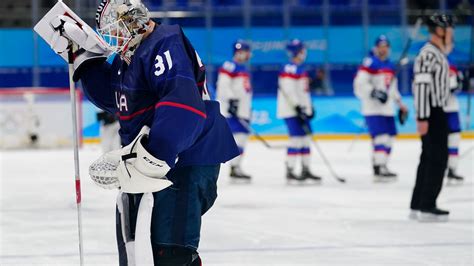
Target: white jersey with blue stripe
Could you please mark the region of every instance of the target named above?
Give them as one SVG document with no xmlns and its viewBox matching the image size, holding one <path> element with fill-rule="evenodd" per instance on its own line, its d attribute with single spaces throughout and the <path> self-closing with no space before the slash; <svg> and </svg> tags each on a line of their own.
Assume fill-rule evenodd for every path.
<svg viewBox="0 0 474 266">
<path fill-rule="evenodd" d="M 228 111 L 229 107 L 229 100 L 237 100 L 238 104 L 237 117 L 245 119 L 251 119 L 251 113 L 252 91 L 249 72 L 244 64 L 240 64 L 234 61 L 226 61 L 219 70 L 217 85 L 216 99 L 220 102 L 221 112 L 226 118 L 231 116 Z"/>
<path fill-rule="evenodd" d="M 449 66 L 449 84 L 451 92 L 447 101 L 447 103 L 443 108 L 445 112 L 459 112 L 460 107 L 459 102 L 457 98 L 456 92 L 459 86 L 458 81 L 457 73 L 458 71 L 455 65 L 448 58 Z"/>
<path fill-rule="evenodd" d="M 305 66 L 292 63 L 285 64 L 279 75 L 278 83 L 279 87 L 278 91 L 277 114 L 277 118 L 284 118 L 295 117 L 297 114 L 295 110 L 295 106 L 300 106 L 305 113 L 310 117 L 312 114 L 312 102 L 309 87 L 308 75 L 304 68 Z"/>
<path fill-rule="evenodd" d="M 354 93 L 361 101 L 362 107 L 362 115 L 373 115 L 394 116 L 394 101 L 399 100 L 401 96 L 398 89 L 397 80 L 395 76 L 395 69 L 393 64 L 388 60 L 383 61 L 374 55 L 364 58 L 362 65 L 359 68 L 353 83 Z M 378 100 L 371 97 L 371 93 L 373 89 L 384 91 L 388 94 L 388 99 L 386 103 L 382 103 Z"/>
</svg>

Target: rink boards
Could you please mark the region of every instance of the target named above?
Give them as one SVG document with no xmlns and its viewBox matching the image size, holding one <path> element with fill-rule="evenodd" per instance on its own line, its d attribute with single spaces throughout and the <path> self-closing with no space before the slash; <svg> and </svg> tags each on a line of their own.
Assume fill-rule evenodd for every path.
<svg viewBox="0 0 474 266">
<path fill-rule="evenodd" d="M 347 96 L 345 97 L 313 97 L 313 103 L 316 109 L 316 118 L 312 121 L 311 125 L 318 138 L 329 139 L 352 139 L 356 135 L 367 139 L 367 132 L 364 121 L 364 118 L 360 112 L 360 103 L 355 97 Z M 253 101 L 253 116 L 251 125 L 254 130 L 266 138 L 276 140 L 285 139 L 287 133 L 284 121 L 276 117 L 276 101 L 275 97 L 256 97 Z M 99 125 L 96 119 L 96 112 L 99 110 L 86 100 L 83 104 L 83 122 L 84 126 L 83 133 L 86 142 L 95 142 L 99 136 Z M 416 138 L 416 126 L 413 105 L 413 97 L 406 95 L 403 99 L 404 103 L 409 107 L 409 118 L 406 124 L 402 127 L 397 121 L 397 128 L 400 138 Z M 466 130 L 467 121 L 466 116 L 468 105 L 467 103 L 468 99 L 467 95 L 459 95 L 461 126 L 464 132 L 462 137 L 469 138 L 473 138 L 474 116 L 470 116 L 470 130 Z"/>
</svg>

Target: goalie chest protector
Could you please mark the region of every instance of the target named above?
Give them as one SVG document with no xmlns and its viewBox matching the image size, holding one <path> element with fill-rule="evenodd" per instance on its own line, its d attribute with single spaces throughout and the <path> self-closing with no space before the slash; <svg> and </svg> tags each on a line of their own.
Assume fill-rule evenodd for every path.
<svg viewBox="0 0 474 266">
<path fill-rule="evenodd" d="M 120 133 L 122 145 L 128 145 L 135 137 L 144 125 L 150 126 L 151 130 L 147 148 L 151 154 L 166 162 L 173 168 L 177 157 L 179 166 L 194 165 L 212 165 L 225 162 L 240 154 L 224 117 L 220 114 L 219 105 L 216 101 L 210 101 L 205 82 L 205 68 L 196 52 L 189 41 L 185 36 L 180 27 L 176 25 L 169 26 L 156 24 L 155 30 L 144 40 L 136 50 L 129 65 L 117 55 L 111 64 L 105 63 L 99 66 L 92 67 L 85 72 L 82 79 L 85 93 L 92 102 L 99 107 L 117 115 L 121 126 Z"/>
</svg>

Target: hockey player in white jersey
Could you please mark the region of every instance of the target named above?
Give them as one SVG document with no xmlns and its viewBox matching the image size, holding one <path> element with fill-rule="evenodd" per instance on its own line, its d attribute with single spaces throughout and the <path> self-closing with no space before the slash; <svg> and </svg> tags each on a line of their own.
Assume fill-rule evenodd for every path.
<svg viewBox="0 0 474 266">
<path fill-rule="evenodd" d="M 279 83 L 277 109 L 277 117 L 285 120 L 290 137 L 287 151 L 286 168 L 286 176 L 287 180 L 295 180 L 302 181 L 307 179 L 311 179 L 320 182 L 322 178 L 311 173 L 310 168 L 310 158 L 311 160 L 310 147 L 312 134 L 310 124 L 310 120 L 314 118 L 315 112 L 312 103 L 309 87 L 308 75 L 303 64 L 306 58 L 306 50 L 303 43 L 299 40 L 295 39 L 286 44 L 290 62 L 284 65 L 279 75 Z M 298 158 L 301 158 L 302 164 L 302 173 L 298 176 L 295 172 L 295 168 Z"/>
<path fill-rule="evenodd" d="M 447 116 L 449 129 L 448 142 L 448 150 L 449 154 L 448 161 L 448 171 L 447 175 L 448 181 L 463 181 L 464 178 L 457 173 L 459 146 L 461 138 L 461 131 L 459 115 L 459 110 L 460 106 L 456 95 L 462 88 L 462 82 L 458 82 L 462 75 L 460 71 L 459 74 L 457 69 L 450 57 L 448 55 L 449 69 L 449 77 L 450 81 L 449 83 L 451 91 L 447 104 L 444 108 L 444 110 Z"/>
<path fill-rule="evenodd" d="M 251 56 L 251 52 L 250 45 L 246 42 L 242 40 L 237 40 L 233 45 L 233 58 L 229 61 L 225 61 L 219 71 L 217 83 L 217 99 L 220 103 L 221 113 L 225 116 L 230 127 L 240 152 L 240 156 L 236 157 L 230 162 L 231 166 L 230 177 L 237 179 L 250 180 L 251 176 L 242 171 L 241 163 L 245 148 L 249 135 L 249 125 L 251 117 L 251 112 L 252 90 L 249 73 L 246 64 L 249 60 Z"/>
<path fill-rule="evenodd" d="M 369 56 L 365 58 L 356 75 L 353 86 L 355 95 L 361 100 L 362 110 L 373 144 L 373 168 L 375 181 L 390 181 L 395 179 L 397 175 L 388 170 L 387 165 L 389 157 L 391 152 L 393 140 L 397 133 L 395 124 L 394 111 L 394 102 L 399 106 L 399 119 L 402 124 L 405 122 L 407 115 L 407 108 L 402 102 L 398 88 L 394 65 L 389 59 L 390 43 L 386 36 L 382 35 L 376 39 L 374 48 Z"/>
</svg>

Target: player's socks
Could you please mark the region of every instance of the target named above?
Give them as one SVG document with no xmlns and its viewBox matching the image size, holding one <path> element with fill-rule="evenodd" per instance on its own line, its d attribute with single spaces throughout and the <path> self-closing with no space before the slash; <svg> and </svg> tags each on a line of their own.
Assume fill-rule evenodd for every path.
<svg viewBox="0 0 474 266">
<path fill-rule="evenodd" d="M 312 174 L 308 167 L 307 166 L 303 166 L 301 176 L 302 179 L 309 179 L 320 182 L 322 181 L 322 178 L 316 175 Z"/>
<path fill-rule="evenodd" d="M 239 166 L 231 166 L 230 177 L 232 178 L 246 180 L 250 180 L 251 178 L 251 176 L 247 174 L 244 173 Z"/>
</svg>

